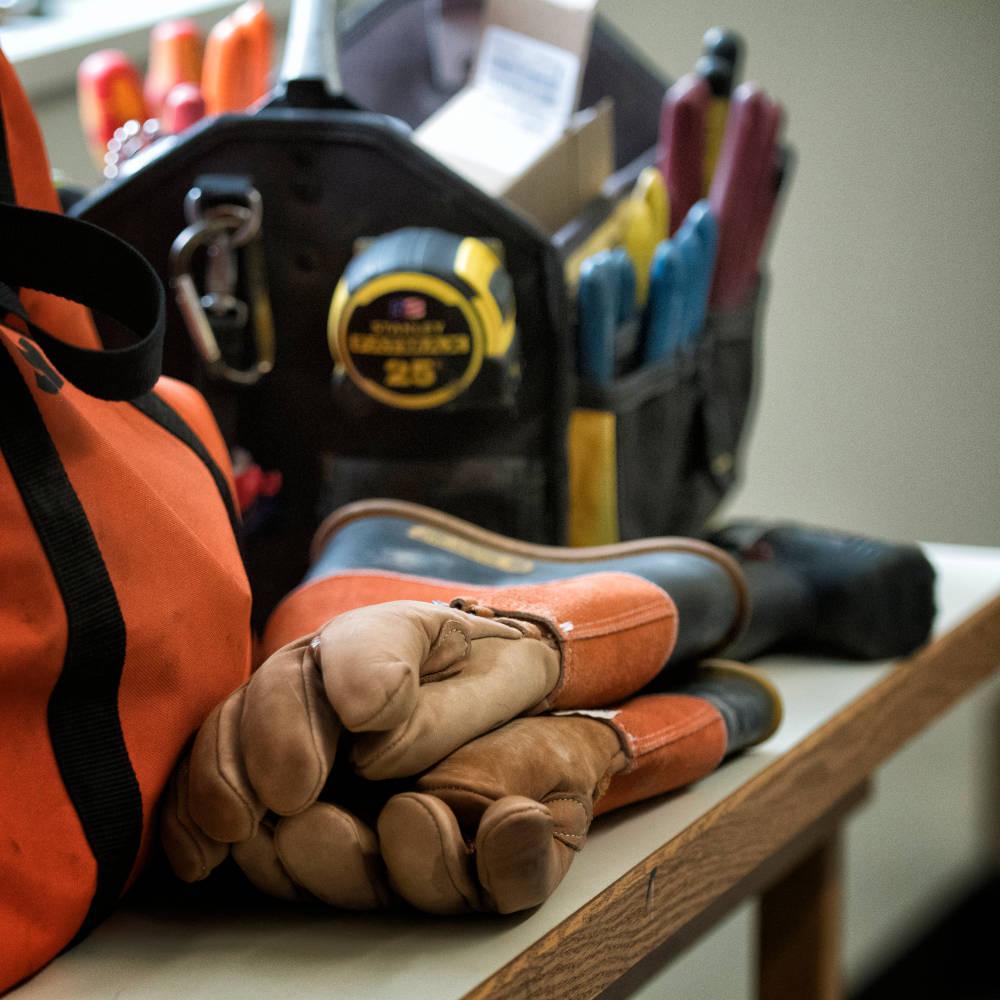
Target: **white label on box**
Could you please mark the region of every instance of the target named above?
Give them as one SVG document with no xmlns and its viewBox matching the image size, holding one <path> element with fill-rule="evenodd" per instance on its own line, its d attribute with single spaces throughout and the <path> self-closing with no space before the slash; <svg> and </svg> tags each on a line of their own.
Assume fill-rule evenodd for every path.
<svg viewBox="0 0 1000 1000">
<path fill-rule="evenodd" d="M 577 56 L 564 49 L 492 24 L 484 32 L 474 83 L 479 88 L 520 116 L 536 120 L 531 131 L 546 132 L 563 129 L 574 111 L 580 64 Z"/>
<path fill-rule="evenodd" d="M 470 87 L 456 96 L 439 112 L 422 125 L 414 135 L 416 141 L 488 193 L 501 195 L 511 178 L 519 175 L 550 147 L 562 130 L 536 117 L 519 114 L 506 103 L 477 87 Z"/>
<path fill-rule="evenodd" d="M 512 182 L 529 170 L 563 135 L 574 110 L 579 80 L 580 60 L 572 52 L 496 25 L 489 25 L 484 33 L 475 75 L 470 84 L 423 123 L 414 133 L 415 141 L 489 194 L 502 195 Z"/>
</svg>

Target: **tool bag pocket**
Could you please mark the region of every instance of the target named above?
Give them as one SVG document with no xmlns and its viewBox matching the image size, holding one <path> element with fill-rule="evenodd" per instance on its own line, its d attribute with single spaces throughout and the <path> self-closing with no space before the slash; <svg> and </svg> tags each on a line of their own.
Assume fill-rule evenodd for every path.
<svg viewBox="0 0 1000 1000">
<path fill-rule="evenodd" d="M 580 379 L 568 432 L 570 495 L 569 534 L 572 545 L 596 545 L 649 536 L 697 533 L 733 485 L 739 472 L 738 451 L 753 397 L 757 319 L 761 298 L 760 293 L 742 310 L 710 315 L 694 350 L 643 367 L 603 386 Z"/>
<path fill-rule="evenodd" d="M 741 471 L 741 447 L 753 407 L 758 381 L 759 326 L 763 308 L 764 289 L 761 282 L 749 303 L 739 309 L 711 314 L 706 322 L 699 360 L 699 379 L 701 390 L 700 423 L 695 429 L 696 441 L 692 450 L 693 460 L 683 481 L 687 524 L 674 531 L 698 531 L 735 484 Z"/>
<path fill-rule="evenodd" d="M 320 506 L 323 511 L 332 511 L 359 498 L 388 497 L 416 502 L 426 502 L 429 488 L 433 488 L 434 505 L 439 509 L 459 517 L 476 519 L 497 526 L 500 532 L 515 537 L 531 537 L 544 515 L 546 499 L 546 471 L 544 461 L 521 455 L 486 457 L 443 458 L 438 460 L 370 458 L 340 455 L 326 457 Z"/>
</svg>

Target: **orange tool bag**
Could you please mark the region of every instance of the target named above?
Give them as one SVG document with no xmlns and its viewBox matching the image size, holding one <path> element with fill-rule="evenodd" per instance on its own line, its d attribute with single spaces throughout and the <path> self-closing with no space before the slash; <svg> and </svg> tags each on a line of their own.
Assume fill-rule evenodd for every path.
<svg viewBox="0 0 1000 1000">
<path fill-rule="evenodd" d="M 250 594 L 235 535 L 237 519 L 227 453 L 205 402 L 192 387 L 158 376 L 164 324 L 162 287 L 143 257 L 107 232 L 60 215 L 39 130 L 11 66 L 0 58 L 0 993 L 35 971 L 104 918 L 137 873 L 152 843 L 154 809 L 183 744 L 219 700 L 247 677 L 250 658 Z M 87 305 L 141 336 L 124 347 L 102 350 Z"/>
</svg>

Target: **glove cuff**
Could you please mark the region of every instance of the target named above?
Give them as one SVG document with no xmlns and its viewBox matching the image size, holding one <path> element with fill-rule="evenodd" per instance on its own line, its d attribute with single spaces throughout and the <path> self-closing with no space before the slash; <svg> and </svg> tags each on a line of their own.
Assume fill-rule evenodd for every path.
<svg viewBox="0 0 1000 1000">
<path fill-rule="evenodd" d="M 677 610 L 671 598 L 658 586 L 629 573 L 606 572 L 528 586 L 502 588 L 457 599 L 451 604 L 468 612 L 534 623 L 560 651 L 560 676 L 557 685 L 536 711 L 597 708 L 620 701 L 648 683 L 665 665 L 677 639 Z"/>
</svg>

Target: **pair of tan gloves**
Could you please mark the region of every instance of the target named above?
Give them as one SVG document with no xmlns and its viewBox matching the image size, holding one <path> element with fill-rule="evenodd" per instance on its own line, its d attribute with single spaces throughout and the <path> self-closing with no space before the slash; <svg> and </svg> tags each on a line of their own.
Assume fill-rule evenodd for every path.
<svg viewBox="0 0 1000 1000">
<path fill-rule="evenodd" d="M 693 693 L 644 695 L 621 703 L 657 675 L 669 657 L 677 635 L 676 608 L 663 589 L 628 573 L 600 573 L 533 586 L 484 591 L 451 602 L 397 601 L 350 610 L 276 652 L 206 720 L 174 776 L 162 818 L 162 841 L 175 872 L 188 882 L 204 878 L 230 854 L 257 888 L 281 898 L 313 897 L 338 907 L 362 910 L 392 905 L 397 896 L 430 913 L 512 912 L 539 905 L 556 888 L 585 840 L 594 815 L 687 784 L 713 770 L 733 746 L 733 724 L 712 700 Z M 730 669 L 719 664 L 699 668 L 700 683 L 710 685 Z"/>
</svg>

